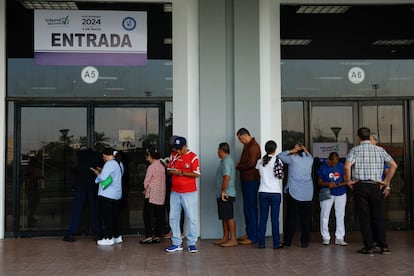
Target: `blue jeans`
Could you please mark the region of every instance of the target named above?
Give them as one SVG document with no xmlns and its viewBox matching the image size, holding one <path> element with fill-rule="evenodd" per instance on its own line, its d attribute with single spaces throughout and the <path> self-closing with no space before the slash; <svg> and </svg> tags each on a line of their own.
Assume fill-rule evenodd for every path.
<svg viewBox="0 0 414 276">
<path fill-rule="evenodd" d="M 281 193 L 271 193 L 259 192 L 260 217 L 259 228 L 259 246 L 264 247 L 265 245 L 265 238 L 266 228 L 269 210 L 270 206 L 271 212 L 272 233 L 273 239 L 273 247 L 278 248 L 280 243 L 279 224 L 279 215 L 281 199 Z"/>
<path fill-rule="evenodd" d="M 198 208 L 198 197 L 197 192 L 181 193 L 173 192 L 172 190 L 170 197 L 170 208 L 169 221 L 172 232 L 172 241 L 173 245 L 181 245 L 182 243 L 180 224 L 181 211 L 184 210 L 186 224 L 188 228 L 186 233 L 188 246 L 196 244 L 198 237 L 198 216 L 197 212 Z"/>
<path fill-rule="evenodd" d="M 246 228 L 246 232 L 249 239 L 255 244 L 258 240 L 258 202 L 257 195 L 260 182 L 259 180 L 254 180 L 252 181 L 241 181 L 242 192 L 243 198 L 243 206 L 245 218 Z"/>
</svg>

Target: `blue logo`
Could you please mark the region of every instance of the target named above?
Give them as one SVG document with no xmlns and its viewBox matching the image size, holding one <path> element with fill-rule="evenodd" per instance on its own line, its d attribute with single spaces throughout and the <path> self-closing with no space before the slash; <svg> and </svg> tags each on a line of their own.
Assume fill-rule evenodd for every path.
<svg viewBox="0 0 414 276">
<path fill-rule="evenodd" d="M 134 18 L 130 17 L 126 17 L 122 22 L 122 25 L 124 29 L 130 31 L 136 28 L 136 20 Z"/>
</svg>

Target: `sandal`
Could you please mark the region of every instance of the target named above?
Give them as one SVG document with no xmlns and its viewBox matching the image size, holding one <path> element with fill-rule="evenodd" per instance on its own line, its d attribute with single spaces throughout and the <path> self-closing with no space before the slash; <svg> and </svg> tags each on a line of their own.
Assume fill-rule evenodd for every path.
<svg viewBox="0 0 414 276">
<path fill-rule="evenodd" d="M 152 239 L 151 242 L 152 243 L 160 243 L 161 240 L 160 237 L 156 237 Z"/>
<path fill-rule="evenodd" d="M 140 241 L 141 244 L 151 244 L 153 240 L 152 237 L 148 237 Z"/>
</svg>

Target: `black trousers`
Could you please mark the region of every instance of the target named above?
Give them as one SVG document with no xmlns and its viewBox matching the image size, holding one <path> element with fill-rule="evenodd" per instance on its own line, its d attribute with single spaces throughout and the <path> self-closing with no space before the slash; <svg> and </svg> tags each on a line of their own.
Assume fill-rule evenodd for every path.
<svg viewBox="0 0 414 276">
<path fill-rule="evenodd" d="M 112 238 L 118 238 L 121 234 L 121 219 L 120 204 L 121 200 L 117 200 L 111 199 L 105 197 L 99 196 L 103 225 L 103 237 L 111 239 Z"/>
<path fill-rule="evenodd" d="M 300 239 L 301 245 L 308 245 L 309 241 L 311 225 L 312 201 L 299 201 L 290 196 L 290 194 L 286 194 L 287 202 L 287 210 L 286 225 L 284 233 L 284 242 L 286 245 L 290 245 L 292 241 L 296 228 L 296 223 L 299 216 L 300 223 L 301 235 Z"/>
<path fill-rule="evenodd" d="M 157 205 L 150 203 L 148 198 L 146 198 L 144 202 L 143 215 L 144 222 L 145 228 L 145 236 L 148 237 L 162 237 L 164 234 L 165 212 L 165 206 L 163 205 Z"/>
<path fill-rule="evenodd" d="M 359 218 L 361 234 L 365 248 L 372 248 L 374 240 L 382 247 L 388 247 L 385 236 L 385 227 L 383 213 L 383 200 L 384 200 L 382 192 L 377 184 L 369 183 L 359 182 L 354 185 L 355 206 Z"/>
</svg>

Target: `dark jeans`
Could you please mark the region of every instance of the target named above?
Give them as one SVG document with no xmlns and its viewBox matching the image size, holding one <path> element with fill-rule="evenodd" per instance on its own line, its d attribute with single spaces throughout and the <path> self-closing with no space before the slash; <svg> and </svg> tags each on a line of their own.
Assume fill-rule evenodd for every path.
<svg viewBox="0 0 414 276">
<path fill-rule="evenodd" d="M 287 219 L 284 235 L 284 241 L 286 245 L 291 245 L 292 241 L 296 228 L 296 221 L 299 216 L 301 233 L 300 241 L 302 245 L 309 245 L 309 240 L 311 225 L 311 219 L 312 201 L 299 201 L 290 196 L 290 194 L 286 194 L 287 202 L 287 216 L 286 221 Z"/>
<path fill-rule="evenodd" d="M 359 182 L 354 185 L 355 206 L 359 218 L 361 233 L 365 248 L 372 249 L 374 238 L 380 247 L 388 247 L 385 236 L 385 228 L 383 214 L 383 195 L 377 184 Z"/>
<path fill-rule="evenodd" d="M 246 232 L 250 240 L 255 244 L 258 240 L 258 190 L 260 183 L 258 179 L 253 181 L 241 181 L 242 192 L 243 198 L 243 207 L 245 218 L 246 228 Z"/>
<path fill-rule="evenodd" d="M 103 238 L 110 238 L 108 239 L 120 237 L 121 233 L 121 219 L 120 204 L 121 200 L 117 200 L 111 199 L 105 197 L 99 196 L 100 205 L 101 209 L 103 224 L 104 225 Z"/>
<path fill-rule="evenodd" d="M 68 230 L 67 235 L 71 236 L 76 234 L 78 230 L 81 219 L 83 209 L 86 201 L 88 202 L 89 213 L 91 222 L 92 234 L 96 235 L 99 237 L 102 233 L 102 229 L 100 219 L 98 198 L 97 191 L 91 190 L 93 191 L 88 191 L 80 189 L 76 189 L 74 194 L 74 198 L 72 211 L 70 225 Z"/>
<path fill-rule="evenodd" d="M 148 198 L 146 198 L 144 202 L 143 215 L 144 222 L 145 228 L 145 236 L 148 237 L 161 237 L 164 235 L 165 207 L 164 205 L 157 205 L 150 203 Z"/>
<path fill-rule="evenodd" d="M 269 193 L 259 192 L 260 219 L 259 220 L 259 246 L 265 246 L 265 237 L 267 221 L 268 217 L 269 209 L 270 207 L 271 213 L 272 232 L 273 242 L 273 247 L 278 248 L 280 243 L 279 222 L 279 215 L 281 199 L 281 193 Z"/>
</svg>

